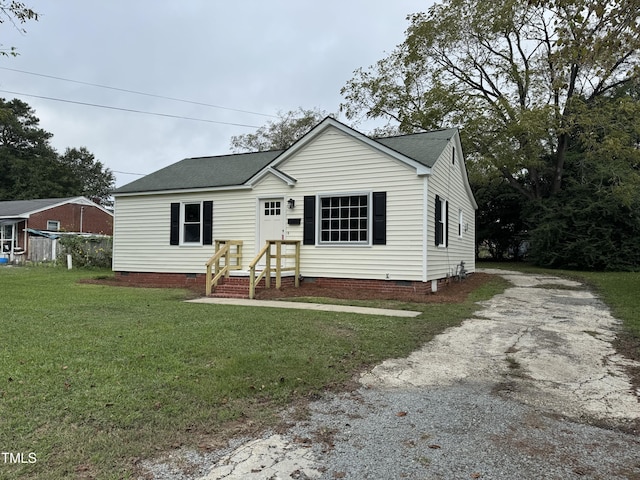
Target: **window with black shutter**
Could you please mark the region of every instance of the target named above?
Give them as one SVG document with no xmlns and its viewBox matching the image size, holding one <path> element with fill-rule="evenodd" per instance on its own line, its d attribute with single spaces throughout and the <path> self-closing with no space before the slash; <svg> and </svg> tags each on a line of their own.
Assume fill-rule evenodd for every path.
<svg viewBox="0 0 640 480">
<path fill-rule="evenodd" d="M 203 201 L 205 202 L 171 203 L 170 210 L 170 245 L 192 244 L 213 245 L 213 201 Z"/>
</svg>

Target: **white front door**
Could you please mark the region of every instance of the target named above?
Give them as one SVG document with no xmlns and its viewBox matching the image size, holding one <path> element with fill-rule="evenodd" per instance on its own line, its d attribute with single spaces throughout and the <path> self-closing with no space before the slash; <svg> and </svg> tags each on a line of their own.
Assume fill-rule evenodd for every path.
<svg viewBox="0 0 640 480">
<path fill-rule="evenodd" d="M 261 250 L 264 246 L 267 240 L 284 240 L 285 234 L 284 198 L 260 199 L 259 210 L 259 234 L 257 247 L 257 251 Z"/>
</svg>

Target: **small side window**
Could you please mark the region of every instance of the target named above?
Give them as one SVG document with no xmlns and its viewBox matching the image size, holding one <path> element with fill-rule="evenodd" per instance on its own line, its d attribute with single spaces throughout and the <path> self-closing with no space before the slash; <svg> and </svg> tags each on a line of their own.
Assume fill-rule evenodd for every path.
<svg viewBox="0 0 640 480">
<path fill-rule="evenodd" d="M 47 231 L 60 231 L 60 223 L 59 221 L 49 220 L 47 222 Z"/>
</svg>

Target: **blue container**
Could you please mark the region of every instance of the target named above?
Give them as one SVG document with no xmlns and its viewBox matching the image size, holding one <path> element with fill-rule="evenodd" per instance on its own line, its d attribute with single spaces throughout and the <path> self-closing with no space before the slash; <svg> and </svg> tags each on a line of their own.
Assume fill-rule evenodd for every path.
<svg viewBox="0 0 640 480">
<path fill-rule="evenodd" d="M 7 264 L 8 262 L 8 258 L 4 257 L 0 257 L 0 265 L 3 264 Z"/>
</svg>

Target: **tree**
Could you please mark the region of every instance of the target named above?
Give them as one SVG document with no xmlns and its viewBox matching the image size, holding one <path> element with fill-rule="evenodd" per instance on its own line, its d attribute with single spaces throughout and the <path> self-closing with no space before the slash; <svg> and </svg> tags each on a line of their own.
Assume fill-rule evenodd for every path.
<svg viewBox="0 0 640 480">
<path fill-rule="evenodd" d="M 94 155 L 88 151 L 86 147 L 78 148 L 67 148 L 64 154 L 59 157 L 59 162 L 63 168 L 68 168 L 75 179 L 79 182 L 81 190 L 80 194 L 86 196 L 103 205 L 111 205 L 110 197 L 115 183 L 115 177 L 111 171 L 105 168 L 101 162 L 96 160 Z"/>
<path fill-rule="evenodd" d="M 301 107 L 297 110 L 293 110 L 284 114 L 279 111 L 277 120 L 267 122 L 267 124 L 261 127 L 254 133 L 235 136 L 231 137 L 231 148 L 234 153 L 264 151 L 285 149 L 289 147 L 310 130 L 329 114 L 319 109 L 311 110 L 306 110 Z"/>
<path fill-rule="evenodd" d="M 14 0 L 0 0 L 0 24 L 7 22 L 11 23 L 16 29 L 23 33 L 27 32 L 21 25 L 25 24 L 28 20 L 33 20 L 37 21 L 39 18 L 39 14 L 27 6 L 22 2 Z M 0 56 L 18 56 L 15 46 L 8 49 L 0 48 Z"/>
<path fill-rule="evenodd" d="M 18 99 L 7 101 L 0 98 L 0 201 L 25 199 L 52 198 L 83 195 L 102 200 L 106 199 L 114 183 L 114 176 L 84 148 L 78 149 L 68 149 L 61 157 L 49 143 L 53 135 L 39 127 L 39 120 L 29 105 Z"/>
<path fill-rule="evenodd" d="M 565 185 L 559 194 L 541 202 L 536 210 L 530 212 L 532 260 L 542 266 L 582 269 L 613 270 L 637 270 L 640 266 L 640 250 L 637 245 L 640 234 L 640 135 L 640 84 L 634 83 L 617 88 L 609 95 L 590 102 L 576 102 L 576 108 L 588 120 L 573 131 L 569 143 L 566 165 Z"/>
<path fill-rule="evenodd" d="M 445 0 L 430 8 L 428 12 L 411 15 L 406 40 L 389 55 L 367 70 L 359 69 L 341 91 L 347 101 L 340 106 L 348 118 L 386 118 L 397 121 L 405 132 L 449 126 L 461 126 L 466 151 L 471 159 L 483 158 L 518 191 L 531 200 L 557 195 L 562 189 L 566 157 L 572 130 L 590 120 L 576 105 L 579 100 L 593 104 L 617 88 L 634 81 L 640 74 L 640 2 L 636 0 L 507 0 L 496 2 L 477 0 Z"/>
</svg>

